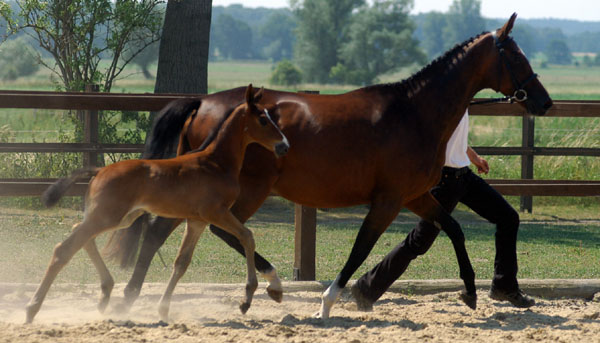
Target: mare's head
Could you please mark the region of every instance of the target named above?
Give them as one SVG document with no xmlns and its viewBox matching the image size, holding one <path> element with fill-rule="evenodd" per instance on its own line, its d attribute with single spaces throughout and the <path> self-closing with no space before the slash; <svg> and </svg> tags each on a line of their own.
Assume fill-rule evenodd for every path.
<svg viewBox="0 0 600 343">
<path fill-rule="evenodd" d="M 263 88 L 255 93 L 251 84 L 246 88 L 245 99 L 245 103 L 239 106 L 243 108 L 245 119 L 245 127 L 244 132 L 249 142 L 254 142 L 258 143 L 267 149 L 273 152 L 279 157 L 285 155 L 290 147 L 287 139 L 272 119 L 267 109 L 258 103 L 263 95 Z"/>
<path fill-rule="evenodd" d="M 552 101 L 548 93 L 533 71 L 529 62 L 523 52 L 509 35 L 513 27 L 517 15 L 515 12 L 503 27 L 492 33 L 496 49 L 494 62 L 495 66 L 490 66 L 491 70 L 499 70 L 495 73 L 492 73 L 495 80 L 489 80 L 495 90 L 512 97 L 512 100 L 517 102 L 526 109 L 528 113 L 539 115 L 543 115 L 552 105 Z"/>
</svg>

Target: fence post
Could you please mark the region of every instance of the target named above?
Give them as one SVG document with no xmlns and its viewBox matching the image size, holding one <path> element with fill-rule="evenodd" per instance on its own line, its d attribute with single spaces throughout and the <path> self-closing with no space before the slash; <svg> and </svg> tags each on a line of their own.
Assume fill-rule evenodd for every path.
<svg viewBox="0 0 600 343">
<path fill-rule="evenodd" d="M 522 147 L 527 148 L 531 148 L 533 151 L 534 145 L 535 117 L 531 115 L 524 115 L 523 118 L 522 143 Z M 532 152 L 527 152 L 521 155 L 521 179 L 533 179 L 534 153 Z M 520 201 L 520 210 L 523 211 L 532 212 L 532 196 L 521 196 Z"/>
<path fill-rule="evenodd" d="M 315 280 L 316 274 L 315 262 L 316 258 L 316 209 L 297 204 L 295 204 L 295 245 L 293 277 L 294 281 L 304 281 Z"/>
<path fill-rule="evenodd" d="M 83 114 L 83 129 L 84 133 L 83 142 L 88 143 L 97 144 L 99 140 L 98 114 L 98 110 L 86 110 Z M 98 152 L 84 152 L 83 157 L 83 167 L 94 167 L 98 166 Z M 99 92 L 99 85 L 91 84 L 85 86 L 85 92 Z"/>
<path fill-rule="evenodd" d="M 316 276 L 315 259 L 316 261 L 316 208 L 307 207 L 299 204 L 295 204 L 295 239 L 294 258 L 293 281 L 308 281 L 315 280 Z M 319 94 L 319 91 L 299 91 L 299 93 L 315 94 Z"/>
</svg>

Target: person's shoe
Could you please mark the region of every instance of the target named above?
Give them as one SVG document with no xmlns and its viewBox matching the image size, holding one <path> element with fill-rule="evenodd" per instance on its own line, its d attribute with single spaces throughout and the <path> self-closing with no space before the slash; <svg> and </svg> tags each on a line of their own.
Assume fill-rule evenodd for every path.
<svg viewBox="0 0 600 343">
<path fill-rule="evenodd" d="M 535 305 L 535 300 L 525 294 L 519 289 L 512 291 L 506 291 L 492 287 L 490 290 L 489 297 L 494 300 L 501 301 L 507 301 L 516 307 L 521 308 L 528 308 Z"/>
<path fill-rule="evenodd" d="M 359 288 L 358 289 L 357 283 L 354 283 L 351 288 L 351 293 L 355 300 L 357 307 L 359 311 L 369 312 L 373 310 L 373 302 L 372 302 L 364 296 Z"/>
</svg>

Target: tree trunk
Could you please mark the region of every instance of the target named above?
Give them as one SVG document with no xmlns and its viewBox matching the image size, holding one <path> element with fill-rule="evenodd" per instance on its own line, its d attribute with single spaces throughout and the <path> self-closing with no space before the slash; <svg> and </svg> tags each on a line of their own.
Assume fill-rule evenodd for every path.
<svg viewBox="0 0 600 343">
<path fill-rule="evenodd" d="M 155 93 L 207 93 L 207 71 L 212 4 L 212 0 L 169 0 L 167 5 L 162 36 L 159 49 L 159 56 L 155 89 Z"/>
</svg>

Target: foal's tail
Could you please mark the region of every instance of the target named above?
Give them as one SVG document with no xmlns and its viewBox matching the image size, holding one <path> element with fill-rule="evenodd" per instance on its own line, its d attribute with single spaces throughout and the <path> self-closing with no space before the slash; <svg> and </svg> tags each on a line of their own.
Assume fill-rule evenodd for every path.
<svg viewBox="0 0 600 343">
<path fill-rule="evenodd" d="M 101 168 L 87 168 L 85 169 L 79 169 L 74 171 L 70 176 L 66 178 L 62 178 L 58 180 L 53 184 L 42 194 L 41 199 L 44 205 L 48 207 L 54 206 L 64 195 L 71 186 L 75 183 L 78 178 L 95 176 Z"/>
<path fill-rule="evenodd" d="M 179 142 L 180 133 L 187 119 L 191 116 L 196 113 L 201 103 L 201 98 L 184 98 L 170 102 L 157 116 L 154 121 L 152 129 L 147 138 L 144 152 L 141 158 L 150 159 L 161 159 L 175 156 L 176 151 L 176 147 Z"/>
</svg>

